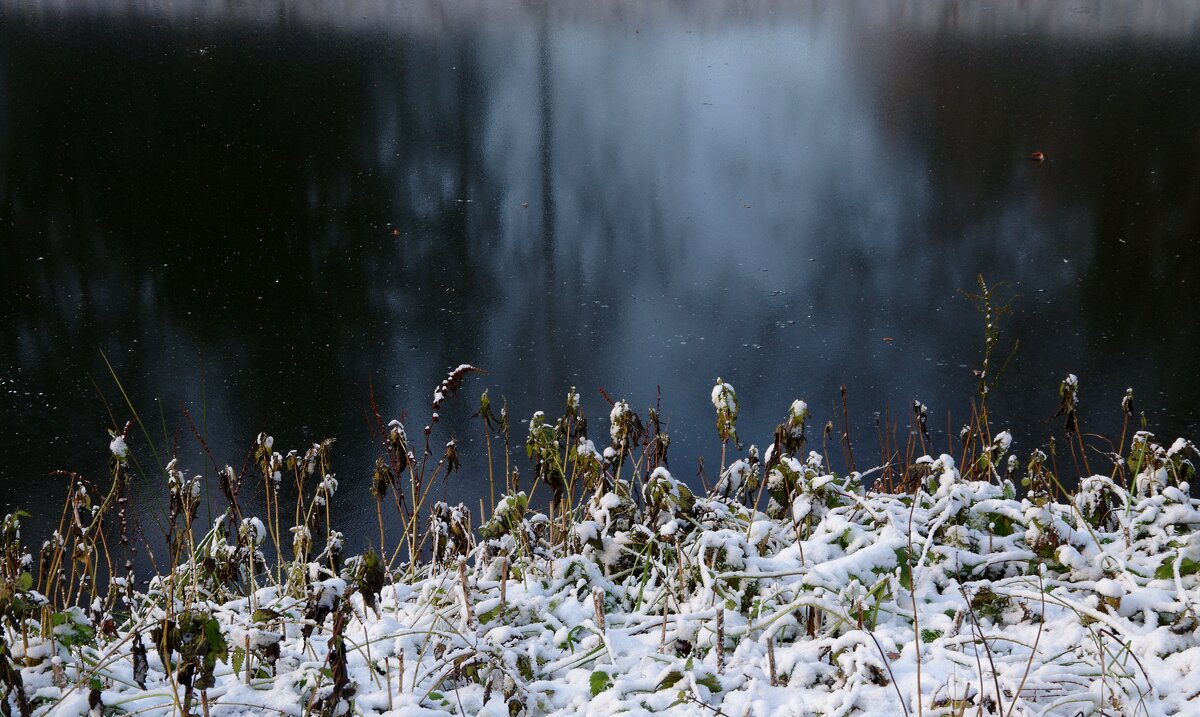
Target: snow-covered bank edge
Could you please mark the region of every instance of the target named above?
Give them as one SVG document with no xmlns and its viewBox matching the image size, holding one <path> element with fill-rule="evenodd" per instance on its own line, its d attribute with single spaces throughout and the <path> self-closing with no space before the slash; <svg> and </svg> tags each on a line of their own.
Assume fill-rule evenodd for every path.
<svg viewBox="0 0 1200 717">
<path fill-rule="evenodd" d="M 1013 497 L 1011 484 L 963 481 L 950 456 L 917 462 L 928 469 L 916 496 L 864 493 L 852 481 L 822 472 L 819 456 L 779 464 L 798 481 L 797 497 L 782 516 L 753 511 L 733 496 L 694 498 L 662 468 L 651 480 L 664 497 L 656 517 L 615 491 L 593 496 L 577 529 L 583 549 L 560 557 L 546 544 L 548 517 L 521 508 L 503 532 L 477 545 L 453 547 L 418 577 L 376 589 L 362 559 L 349 560 L 339 576 L 314 562 L 306 597 L 287 597 L 275 586 L 227 603 L 176 600 L 169 616 L 161 592 L 135 595 L 131 622 L 106 632 L 104 615 L 69 610 L 54 629 L 55 643 L 7 626 L 8 643 L 34 714 L 79 715 L 98 708 L 107 714 L 179 714 L 186 699 L 194 714 L 680 714 L 773 715 L 918 714 L 1007 714 L 1191 714 L 1200 709 L 1194 676 L 1200 669 L 1196 608 L 1200 601 L 1200 503 L 1169 481 L 1171 454 L 1156 446 L 1162 466 L 1146 465 L 1132 494 L 1102 475 L 1088 478 L 1071 504 Z M 171 670 L 164 665 L 158 644 L 173 644 Z M 184 674 L 190 663 L 195 694 L 188 699 Z M 145 646 L 144 669 L 134 655 Z"/>
</svg>

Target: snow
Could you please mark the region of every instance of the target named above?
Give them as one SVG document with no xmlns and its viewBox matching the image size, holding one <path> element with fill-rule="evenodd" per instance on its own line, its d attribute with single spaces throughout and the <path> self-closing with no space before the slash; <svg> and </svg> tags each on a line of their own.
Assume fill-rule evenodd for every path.
<svg viewBox="0 0 1200 717">
<path fill-rule="evenodd" d="M 1095 589 L 1098 595 L 1109 598 L 1119 598 L 1124 595 L 1124 591 L 1118 582 L 1108 578 L 1096 582 Z"/>
<path fill-rule="evenodd" d="M 1150 479 L 1127 489 L 1106 475 L 1089 476 L 1071 502 L 1032 502 L 1001 481 L 967 481 L 950 455 L 920 458 L 932 478 L 910 495 L 870 493 L 857 475 L 839 476 L 824 468 L 820 454 L 781 458 L 780 466 L 796 477 L 782 510 L 770 514 L 752 507 L 755 497 L 728 488 L 752 479 L 751 462 L 738 458 L 721 476 L 730 486 L 695 497 L 662 466 L 646 469 L 643 501 L 633 500 L 637 486 L 618 481 L 585 497 L 567 539 L 550 542 L 549 521 L 518 492 L 501 497 L 495 512 L 510 532 L 473 545 L 464 563 L 395 565 L 371 610 L 349 559 L 339 575 L 323 561 L 298 566 L 303 590 L 272 585 L 242 596 L 232 588 L 194 605 L 214 619 L 231 652 L 249 645 L 251 656 L 219 660 L 206 695 L 210 717 L 257 714 L 404 717 L 411 715 L 798 715 L 1047 715 L 1200 715 L 1194 675 L 1200 670 L 1200 504 L 1179 486 L 1165 447 L 1142 435 Z M 98 678 L 104 710 L 160 717 L 176 713 L 173 683 L 149 631 L 167 617 L 160 598 L 139 594 L 114 638 L 86 630 L 103 610 L 68 609 L 51 631 L 56 641 L 6 634 L 37 717 L 88 713 L 88 681 Z M 314 705 L 332 693 L 333 625 L 344 624 L 345 670 L 353 693 L 319 711 Z M 143 634 L 149 663 L 144 691 L 133 683 L 129 634 Z M 267 532 L 257 518 L 245 518 L 240 530 L 257 544 Z M 596 446 L 585 439 L 577 443 L 578 456 L 597 459 Z M 316 541 L 341 541 L 335 532 Z M 302 527 L 296 539 L 314 540 Z"/>
<path fill-rule="evenodd" d="M 629 434 L 629 421 L 632 414 L 632 410 L 627 402 L 623 400 L 615 402 L 610 413 L 610 436 L 615 446 L 623 446 Z"/>
<path fill-rule="evenodd" d="M 732 417 L 736 418 L 738 411 L 738 405 L 736 399 L 736 394 L 732 385 L 718 379 L 712 390 L 711 399 L 713 406 L 719 411 L 727 411 Z"/>
<path fill-rule="evenodd" d="M 264 525 L 260 519 L 256 517 L 250 517 L 243 520 L 240 529 L 243 534 L 249 537 L 253 545 L 258 546 L 262 544 L 268 534 Z"/>
<path fill-rule="evenodd" d="M 993 444 L 1002 452 L 1007 452 L 1012 444 L 1012 435 L 1007 431 L 1003 431 L 994 437 Z"/>
</svg>

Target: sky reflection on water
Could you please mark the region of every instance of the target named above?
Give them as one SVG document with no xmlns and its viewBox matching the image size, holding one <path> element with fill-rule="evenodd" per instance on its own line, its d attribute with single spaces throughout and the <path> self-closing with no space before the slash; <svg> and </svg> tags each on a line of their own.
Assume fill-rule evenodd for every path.
<svg viewBox="0 0 1200 717">
<path fill-rule="evenodd" d="M 424 424 L 433 386 L 462 361 L 487 368 L 443 414 L 470 451 L 479 429 L 464 423 L 483 387 L 508 397 L 514 417 L 558 409 L 573 384 L 595 420 L 608 414 L 597 387 L 645 408 L 661 386 L 676 473 L 692 476 L 697 455 L 715 455 L 709 388 L 718 375 L 736 385 L 743 402 L 743 439 L 763 444 L 793 398 L 808 399 L 819 425 L 840 414 L 838 386 L 848 386 L 859 454 L 876 455 L 875 412 L 905 420 L 914 397 L 931 406 L 940 440 L 967 419 L 983 328 L 963 295 L 980 271 L 1018 294 L 1007 334 L 1023 342 L 993 408 L 1025 453 L 1051 435 L 1058 382 L 1068 370 L 1081 376 L 1085 428 L 1116 431 L 1120 395 L 1132 384 L 1155 429 L 1194 437 L 1200 413 L 1193 358 L 1200 336 L 1193 310 L 1200 209 L 1200 50 L 1194 6 L 1037 3 L 985 12 L 952 4 L 677 5 L 640 3 L 491 6 L 416 4 L 395 15 L 366 4 L 295 6 L 288 17 L 198 4 L 184 15 L 151 14 L 101 2 L 78 6 L 0 4 L 0 314 L 0 414 L 4 415 L 0 499 L 5 505 L 57 503 L 62 487 L 42 476 L 56 468 L 103 474 L 108 416 L 94 380 L 121 421 L 127 416 L 99 352 L 104 351 L 162 446 L 178 443 L 193 471 L 207 470 L 181 411 L 186 408 L 221 462 L 240 465 L 257 431 L 273 431 L 284 448 L 335 435 L 345 509 L 366 511 L 366 481 L 374 456 L 367 415 L 371 385 L 384 414 Z M 477 500 L 484 474 L 475 462 L 455 496 Z"/>
</svg>

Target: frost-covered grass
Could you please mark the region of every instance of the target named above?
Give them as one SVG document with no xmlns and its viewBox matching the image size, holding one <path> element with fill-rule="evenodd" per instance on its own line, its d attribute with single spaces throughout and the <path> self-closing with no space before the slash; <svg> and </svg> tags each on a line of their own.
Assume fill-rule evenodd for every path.
<svg viewBox="0 0 1200 717">
<path fill-rule="evenodd" d="M 672 475 L 656 408 L 643 418 L 624 401 L 614 401 L 607 432 L 591 432 L 574 391 L 556 422 L 538 412 L 529 422 L 525 451 L 534 468 L 528 491 L 519 486 L 506 411 L 495 414 L 485 394 L 477 414 L 502 483 L 486 516 L 428 499 L 433 485 L 459 468 L 453 440 L 437 456 L 430 446 L 438 411 L 472 369 L 459 366 L 437 390 L 423 439 L 410 440 L 402 424 L 378 421 L 383 452 L 370 485 L 379 517 L 378 549 L 346 558 L 328 504 L 339 483 L 330 469 L 332 440 L 303 452 L 277 453 L 269 435 L 257 438 L 252 468 L 221 471 L 218 486 L 229 508 L 210 528 L 195 526 L 202 486 L 171 461 L 165 468 L 167 558 L 147 586 L 134 576 L 127 512 L 134 481 L 154 481 L 136 470 L 129 425 L 113 436 L 111 482 L 99 487 L 75 475 L 59 529 L 34 560 L 19 543 L 19 513 L 6 518 L 0 538 L 1 687 L 5 714 L 566 715 L 570 714 L 777 715 L 1199 715 L 1200 503 L 1188 494 L 1195 448 L 1185 440 L 1164 447 L 1145 431 L 1119 440 L 1108 474 L 1087 474 L 1072 494 L 1063 491 L 1053 452 L 1016 459 L 1008 432 L 990 433 L 985 408 L 962 436 L 960 455 L 924 456 L 863 473 L 830 469 L 827 428 L 820 453 L 807 446 L 808 405 L 794 401 L 765 451 L 750 446 L 701 493 Z M 720 441 L 738 446 L 734 387 L 719 380 L 712 393 Z M 1062 387 L 1070 447 L 1077 428 L 1077 383 L 1072 376 Z M 265 491 L 260 518 L 244 514 L 238 491 L 254 481 Z M 909 449 L 925 445 L 924 406 L 916 404 Z M 385 531 L 384 510 L 400 515 L 400 536 Z M 549 509 L 540 513 L 532 494 L 550 489 Z M 590 436 L 607 435 L 603 450 Z"/>
</svg>

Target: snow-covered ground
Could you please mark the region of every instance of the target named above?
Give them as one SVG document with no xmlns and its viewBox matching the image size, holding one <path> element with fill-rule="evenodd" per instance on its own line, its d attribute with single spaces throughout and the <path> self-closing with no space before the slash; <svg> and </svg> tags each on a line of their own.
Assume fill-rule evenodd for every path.
<svg viewBox="0 0 1200 717">
<path fill-rule="evenodd" d="M 1122 472 L 1133 480 L 1129 491 L 1107 476 L 1086 478 L 1070 502 L 1051 501 L 1041 480 L 1050 476 L 1034 454 L 1027 497 L 1016 499 L 1003 434 L 985 455 L 993 481 L 965 481 L 951 456 L 922 458 L 909 468 L 910 494 L 865 492 L 859 475 L 835 477 L 817 454 L 735 461 L 707 497 L 696 496 L 660 466 L 636 481 L 596 481 L 566 533 L 518 492 L 507 494 L 478 533 L 460 530 L 466 509 L 435 506 L 430 562 L 385 575 L 375 556 L 349 558 L 335 575 L 328 560 L 290 567 L 277 581 L 269 568 L 256 573 L 261 588 L 233 600 L 234 583 L 182 568 L 134 596 L 129 619 L 75 609 L 54 617 L 53 642 L 6 624 L 6 639 L 32 714 L 175 714 L 396 715 L 901 715 L 1199 715 L 1200 502 L 1189 496 L 1191 443 L 1158 446 L 1148 434 L 1137 435 Z M 245 554 L 215 530 L 197 550 L 218 561 Z M 262 537 L 262 524 L 247 518 L 240 539 Z M 598 463 L 605 459 L 585 440 L 578 455 Z M 22 708 L 13 690 L 5 701 L 14 715 Z"/>
</svg>

